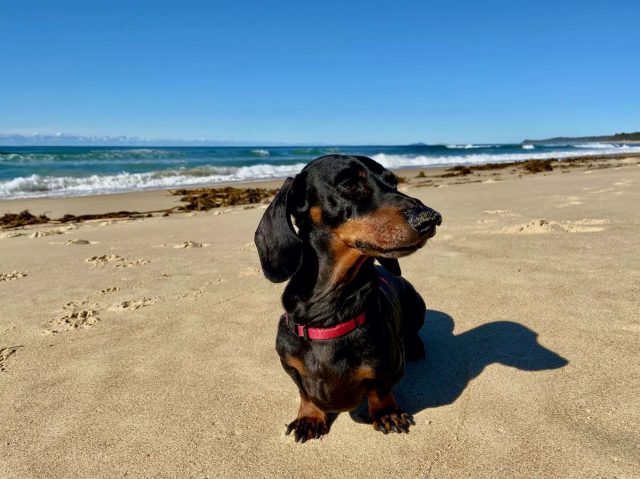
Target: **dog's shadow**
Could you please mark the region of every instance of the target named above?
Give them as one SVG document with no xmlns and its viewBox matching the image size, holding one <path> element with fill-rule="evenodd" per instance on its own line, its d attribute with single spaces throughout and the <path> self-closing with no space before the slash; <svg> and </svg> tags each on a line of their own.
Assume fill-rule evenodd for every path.
<svg viewBox="0 0 640 479">
<path fill-rule="evenodd" d="M 556 353 L 540 345 L 537 340 L 537 333 L 518 323 L 507 321 L 499 321 L 487 323 L 457 335 L 453 335 L 454 325 L 453 318 L 441 311 L 427 310 L 425 317 L 425 324 L 419 333 L 425 345 L 426 357 L 419 361 L 407 361 L 405 375 L 401 382 L 394 390 L 397 401 L 405 411 L 414 414 L 425 409 L 451 404 L 461 395 L 471 380 L 480 375 L 487 365 L 498 363 L 526 371 L 538 371 L 561 368 L 569 362 Z M 352 413 L 352 417 L 359 422 L 367 419 L 366 403 Z"/>
</svg>

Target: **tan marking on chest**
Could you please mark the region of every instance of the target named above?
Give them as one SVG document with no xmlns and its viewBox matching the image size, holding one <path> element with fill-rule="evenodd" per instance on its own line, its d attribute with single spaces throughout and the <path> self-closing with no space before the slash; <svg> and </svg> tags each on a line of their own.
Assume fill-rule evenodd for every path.
<svg viewBox="0 0 640 479">
<path fill-rule="evenodd" d="M 285 363 L 296 370 L 301 376 L 305 376 L 306 374 L 306 369 L 302 360 L 298 358 L 287 355 L 285 357 Z"/>
<path fill-rule="evenodd" d="M 373 379 L 376 377 L 375 372 L 372 367 L 363 365 L 358 367 L 353 373 L 352 378 L 357 381 L 362 381 L 368 379 Z"/>
</svg>

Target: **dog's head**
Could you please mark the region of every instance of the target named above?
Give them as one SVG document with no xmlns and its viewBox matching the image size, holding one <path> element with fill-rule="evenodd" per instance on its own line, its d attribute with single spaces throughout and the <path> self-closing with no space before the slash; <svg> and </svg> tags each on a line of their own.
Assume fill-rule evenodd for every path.
<svg viewBox="0 0 640 479">
<path fill-rule="evenodd" d="M 361 156 L 328 155 L 318 158 L 309 163 L 296 177 L 287 179 L 266 211 L 255 233 L 255 241 L 265 276 L 273 282 L 281 282 L 288 279 L 295 273 L 301 261 L 304 242 L 314 230 L 322 232 L 330 237 L 330 247 L 336 255 L 347 251 L 350 255 L 378 258 L 383 265 L 396 274 L 401 273 L 396 258 L 410 254 L 423 246 L 435 233 L 442 220 L 441 215 L 418 200 L 397 191 L 398 180 L 395 175 L 370 158 Z M 291 216 L 295 221 L 298 232 L 293 227 Z"/>
</svg>

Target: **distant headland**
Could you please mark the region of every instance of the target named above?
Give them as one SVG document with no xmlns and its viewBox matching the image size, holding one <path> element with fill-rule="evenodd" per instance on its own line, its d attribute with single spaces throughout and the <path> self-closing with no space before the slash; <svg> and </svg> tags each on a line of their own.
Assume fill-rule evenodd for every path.
<svg viewBox="0 0 640 479">
<path fill-rule="evenodd" d="M 529 144 L 533 145 L 540 144 L 567 143 L 605 142 L 624 143 L 631 143 L 640 142 L 640 132 L 635 132 L 631 133 L 617 133 L 613 135 L 579 137 L 558 137 L 536 140 L 526 139 L 520 143 L 524 145 Z"/>
</svg>

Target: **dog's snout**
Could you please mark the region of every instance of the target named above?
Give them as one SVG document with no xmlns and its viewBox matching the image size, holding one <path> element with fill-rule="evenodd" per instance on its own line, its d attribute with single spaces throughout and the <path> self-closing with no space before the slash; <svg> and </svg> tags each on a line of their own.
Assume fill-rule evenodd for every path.
<svg viewBox="0 0 640 479">
<path fill-rule="evenodd" d="M 420 234 L 428 233 L 431 229 L 435 233 L 435 227 L 441 225 L 442 221 L 442 216 L 436 211 L 427 207 L 422 206 L 409 209 L 405 212 L 409 225 Z"/>
</svg>

